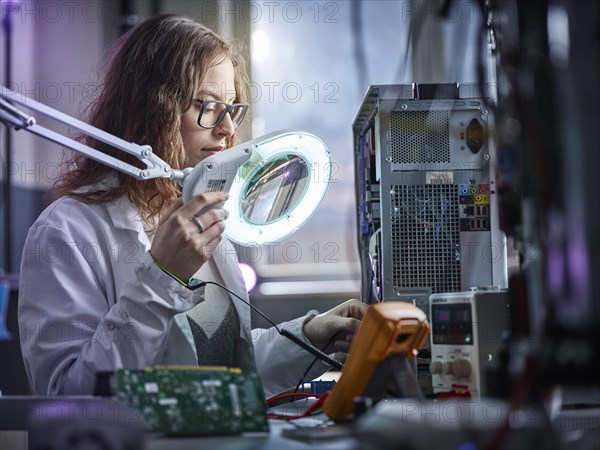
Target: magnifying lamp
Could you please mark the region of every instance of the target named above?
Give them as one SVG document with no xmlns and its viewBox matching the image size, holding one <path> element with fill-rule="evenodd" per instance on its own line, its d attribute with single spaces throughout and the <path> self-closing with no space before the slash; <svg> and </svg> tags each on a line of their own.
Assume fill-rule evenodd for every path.
<svg viewBox="0 0 600 450">
<path fill-rule="evenodd" d="M 289 129 L 277 131 L 238 145 L 227 150 L 207 157 L 194 167 L 181 170 L 173 169 L 155 154 L 150 146 L 130 143 L 9 89 L 2 86 L 0 93 L 0 121 L 17 129 L 22 129 L 84 154 L 94 160 L 139 179 L 169 178 L 182 184 L 184 202 L 201 193 L 211 191 L 229 191 L 230 197 L 224 206 L 229 212 L 224 235 L 241 245 L 258 245 L 277 242 L 292 234 L 309 219 L 319 206 L 326 193 L 330 181 L 332 168 L 330 153 L 323 141 L 311 134 L 301 130 Z M 21 105 L 67 125 L 117 149 L 133 155 L 143 163 L 146 168 L 138 168 L 38 124 L 34 118 L 16 108 L 15 104 Z"/>
</svg>

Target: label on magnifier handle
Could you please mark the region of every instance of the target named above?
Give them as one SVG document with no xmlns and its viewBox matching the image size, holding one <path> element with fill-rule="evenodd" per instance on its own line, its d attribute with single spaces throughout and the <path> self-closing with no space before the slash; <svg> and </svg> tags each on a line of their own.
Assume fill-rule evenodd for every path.
<svg viewBox="0 0 600 450">
<path fill-rule="evenodd" d="M 250 157 L 252 153 L 249 145 L 240 145 L 224 151 L 210 156 L 203 160 L 188 173 L 183 180 L 183 199 L 184 203 L 188 201 L 195 196 L 207 192 L 221 191 L 228 192 L 237 175 L 238 170 Z M 211 205 L 211 207 L 216 207 L 216 205 Z"/>
</svg>

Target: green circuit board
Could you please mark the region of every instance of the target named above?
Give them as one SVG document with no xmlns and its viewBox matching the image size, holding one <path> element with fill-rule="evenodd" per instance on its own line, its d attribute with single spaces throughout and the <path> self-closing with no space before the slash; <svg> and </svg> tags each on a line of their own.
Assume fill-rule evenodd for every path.
<svg viewBox="0 0 600 450">
<path fill-rule="evenodd" d="M 187 367 L 181 368 L 160 367 L 146 370 L 133 370 L 119 369 L 116 373 L 116 388 L 117 398 L 126 403 L 141 415 L 148 431 L 174 435 L 204 435 L 235 434 L 245 432 L 268 431 L 269 427 L 266 414 L 266 402 L 259 377 L 254 373 L 245 374 L 237 369 L 210 367 Z"/>
</svg>

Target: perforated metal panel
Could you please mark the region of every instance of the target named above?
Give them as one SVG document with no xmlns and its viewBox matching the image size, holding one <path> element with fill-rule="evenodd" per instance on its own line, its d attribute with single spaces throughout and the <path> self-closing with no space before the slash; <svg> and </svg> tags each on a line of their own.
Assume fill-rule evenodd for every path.
<svg viewBox="0 0 600 450">
<path fill-rule="evenodd" d="M 418 111 L 390 111 L 390 122 L 391 126 L 390 139 L 390 150 L 392 163 L 407 164 L 432 163 L 450 163 L 449 117 L 450 111 L 446 110 L 420 110 Z"/>
<path fill-rule="evenodd" d="M 459 202 L 456 183 L 444 185 L 401 185 L 391 186 L 391 239 L 392 269 L 393 285 L 398 288 L 405 288 L 419 286 L 429 286 L 433 293 L 461 291 L 460 235 Z"/>
</svg>

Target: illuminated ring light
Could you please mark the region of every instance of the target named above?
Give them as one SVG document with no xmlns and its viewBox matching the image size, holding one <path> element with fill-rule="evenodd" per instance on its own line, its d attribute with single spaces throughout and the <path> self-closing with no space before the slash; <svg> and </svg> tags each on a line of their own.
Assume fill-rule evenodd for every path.
<svg viewBox="0 0 600 450">
<path fill-rule="evenodd" d="M 224 206 L 229 211 L 229 218 L 224 222 L 226 226 L 223 234 L 231 240 L 242 245 L 261 245 L 277 242 L 291 235 L 307 221 L 314 213 L 324 198 L 330 182 L 332 169 L 330 153 L 324 142 L 312 134 L 299 130 L 283 130 L 273 133 L 274 137 L 252 145 L 252 156 L 238 171 L 229 192 L 231 197 Z M 241 208 L 242 199 L 250 187 L 251 180 L 268 164 L 286 155 L 296 155 L 301 157 L 307 165 L 309 179 L 304 192 L 296 206 L 275 220 L 264 224 L 256 224 L 249 221 L 244 217 Z"/>
</svg>

